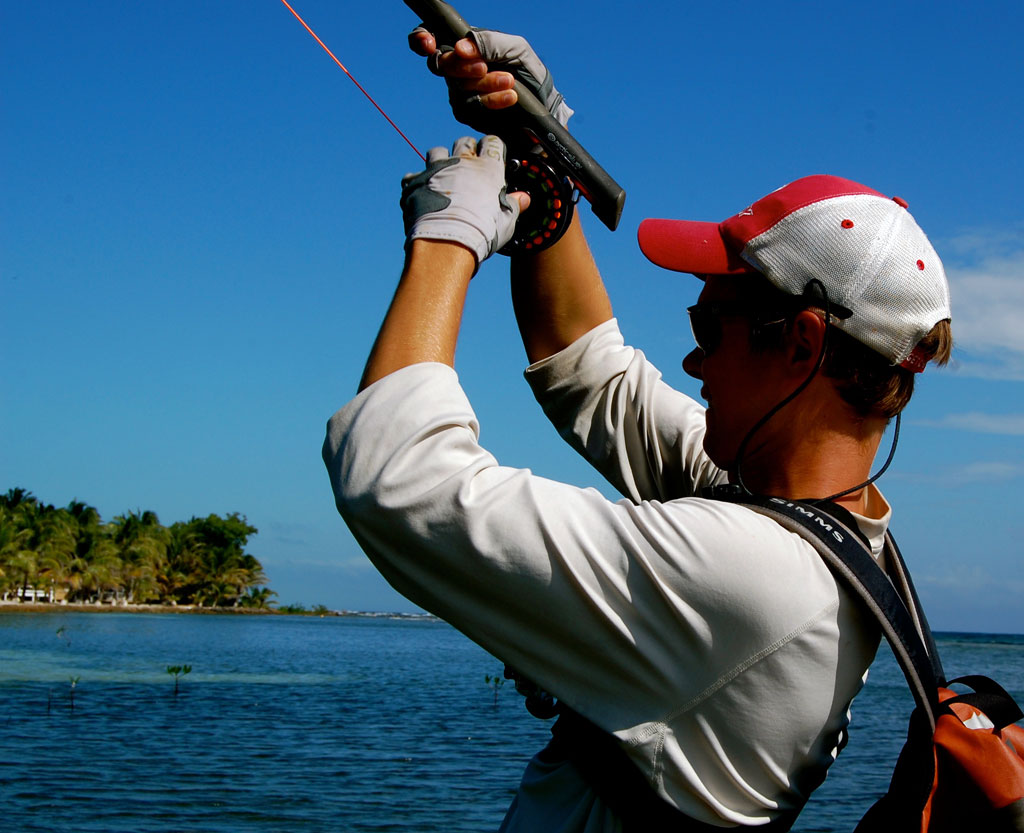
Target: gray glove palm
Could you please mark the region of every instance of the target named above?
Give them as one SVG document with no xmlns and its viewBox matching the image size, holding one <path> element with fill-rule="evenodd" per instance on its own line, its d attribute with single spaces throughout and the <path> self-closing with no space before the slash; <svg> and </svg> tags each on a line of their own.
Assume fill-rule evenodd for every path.
<svg viewBox="0 0 1024 833">
<path fill-rule="evenodd" d="M 506 195 L 505 176 L 505 145 L 497 136 L 486 136 L 478 141 L 472 137 L 462 137 L 454 143 L 451 156 L 444 147 L 431 148 L 427 154 L 427 168 L 419 174 L 408 174 L 403 178 L 401 204 L 408 243 L 417 238 L 459 243 L 474 253 L 478 265 L 511 240 L 520 211 L 520 204 Z"/>
</svg>

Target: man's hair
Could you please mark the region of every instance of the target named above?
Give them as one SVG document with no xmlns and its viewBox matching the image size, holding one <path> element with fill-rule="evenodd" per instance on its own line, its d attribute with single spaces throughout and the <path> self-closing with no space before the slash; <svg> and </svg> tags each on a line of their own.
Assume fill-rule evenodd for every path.
<svg viewBox="0 0 1024 833">
<path fill-rule="evenodd" d="M 901 412 L 909 402 L 914 390 L 915 372 L 889 363 L 887 358 L 836 327 L 831 325 L 828 334 L 828 344 L 822 368 L 824 375 L 834 380 L 841 397 L 860 417 L 877 416 L 889 419 Z M 755 327 L 751 338 L 752 348 L 759 350 L 780 349 L 798 311 L 809 309 L 824 315 L 823 303 L 813 298 L 799 299 L 778 290 L 766 278 L 754 279 L 756 295 L 763 296 L 768 309 L 775 304 L 786 312 L 784 326 Z M 950 360 L 953 344 L 951 325 L 949 319 L 938 322 L 917 346 L 925 361 L 944 366 Z"/>
<path fill-rule="evenodd" d="M 879 416 L 889 419 L 901 412 L 909 402 L 913 393 L 916 373 L 897 365 L 891 365 L 885 357 L 837 328 L 831 327 L 829 334 L 829 341 L 823 366 L 824 375 L 835 380 L 841 397 L 861 416 Z M 953 344 L 950 320 L 939 321 L 917 345 L 925 360 L 943 366 L 949 361 Z"/>
</svg>

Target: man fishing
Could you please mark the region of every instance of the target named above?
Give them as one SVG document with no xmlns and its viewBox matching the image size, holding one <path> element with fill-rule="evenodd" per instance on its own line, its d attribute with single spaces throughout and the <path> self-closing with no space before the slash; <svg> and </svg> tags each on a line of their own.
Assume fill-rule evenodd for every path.
<svg viewBox="0 0 1024 833">
<path fill-rule="evenodd" d="M 879 645 L 879 633 L 808 542 L 746 506 L 718 498 L 739 492 L 827 502 L 865 537 L 878 559 L 892 510 L 869 476 L 885 427 L 909 401 L 916 372 L 948 359 L 951 347 L 948 287 L 940 260 L 902 201 L 844 179 L 820 175 L 795 181 L 720 223 L 645 220 L 640 229 L 640 247 L 655 264 L 703 279 L 699 302 L 689 310 L 696 346 L 682 364 L 699 381 L 706 407 L 669 388 L 642 353 L 625 345 L 577 217 L 554 246 L 511 259 L 514 308 L 531 365 L 525 374 L 542 408 L 564 438 L 624 495 L 621 501 L 502 465 L 479 444 L 477 420 L 452 367 L 465 296 L 480 264 L 509 240 L 527 196 L 505 193 L 503 143 L 489 135 L 430 151 L 425 172 L 402 180 L 407 256 L 397 290 L 368 360 L 358 395 L 330 420 L 323 452 L 339 510 L 375 566 L 400 593 L 446 620 L 555 697 L 564 709 L 551 744 L 530 762 L 502 831 L 708 830 L 741 827 L 786 831 L 845 743 L 849 708 Z M 571 115 L 538 58 L 519 40 L 481 32 L 438 55 L 432 35 L 420 29 L 411 42 L 452 85 L 453 99 L 496 110 L 514 103 L 510 71 L 528 77 L 562 123 Z"/>
</svg>

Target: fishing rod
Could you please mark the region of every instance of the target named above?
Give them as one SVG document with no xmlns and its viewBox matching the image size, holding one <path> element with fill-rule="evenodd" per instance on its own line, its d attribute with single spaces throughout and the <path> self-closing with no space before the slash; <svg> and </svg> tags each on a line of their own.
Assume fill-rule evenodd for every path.
<svg viewBox="0 0 1024 833">
<path fill-rule="evenodd" d="M 500 251 L 504 254 L 542 250 L 557 241 L 568 228 L 579 195 L 588 200 L 595 215 L 612 231 L 617 228 L 625 200 L 625 191 L 548 111 L 545 105 L 517 78 L 515 82 L 516 104 L 506 109 L 487 111 L 487 131 L 499 136 L 508 148 L 506 179 L 508 191 L 526 191 L 532 199 L 529 208 L 521 214 L 511 241 Z M 449 49 L 473 30 L 452 6 L 439 0 L 404 0 L 433 35 L 439 48 Z M 392 126 L 423 160 L 423 155 L 286 0 L 280 0 Z"/>
</svg>

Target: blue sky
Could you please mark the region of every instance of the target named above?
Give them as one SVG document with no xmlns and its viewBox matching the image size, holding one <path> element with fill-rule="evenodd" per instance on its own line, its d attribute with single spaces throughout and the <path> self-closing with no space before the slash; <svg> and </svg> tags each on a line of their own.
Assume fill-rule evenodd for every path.
<svg viewBox="0 0 1024 833">
<path fill-rule="evenodd" d="M 402 262 L 398 183 L 420 161 L 278 1 L 3 3 L 0 24 L 0 188 L 0 490 L 18 485 L 59 506 L 77 497 L 105 516 L 152 508 L 165 524 L 212 512 L 242 512 L 261 532 L 249 542 L 283 601 L 356 609 L 412 610 L 375 574 L 336 514 L 320 454 L 325 421 L 352 395 Z M 692 345 L 684 309 L 698 294 L 697 281 L 649 265 L 636 246 L 636 226 L 648 215 L 719 221 L 789 180 L 814 172 L 841 175 L 904 198 L 943 258 L 951 281 L 957 351 L 952 369 L 926 373 L 907 413 L 896 462 L 880 484 L 895 508 L 893 527 L 937 629 L 1024 632 L 1021 487 L 1024 483 L 1024 220 L 1019 34 L 1024 16 L 1019 3 L 695 4 L 539 3 L 494 4 L 465 0 L 457 8 L 470 23 L 524 33 L 544 57 L 576 115 L 572 133 L 628 191 L 622 223 L 613 235 L 583 207 L 585 224 L 626 337 L 658 364 L 671 384 L 696 396 L 679 363 Z M 546 424 L 520 375 L 525 363 L 508 300 L 507 263 L 496 257 L 474 279 L 456 367 L 482 422 L 484 443 L 504 463 L 582 485 L 600 484 Z M 405 47 L 405 34 L 417 22 L 403 2 L 356 4 L 301 0 L 296 8 L 422 151 L 465 133 L 449 114 L 443 87 Z"/>
</svg>

